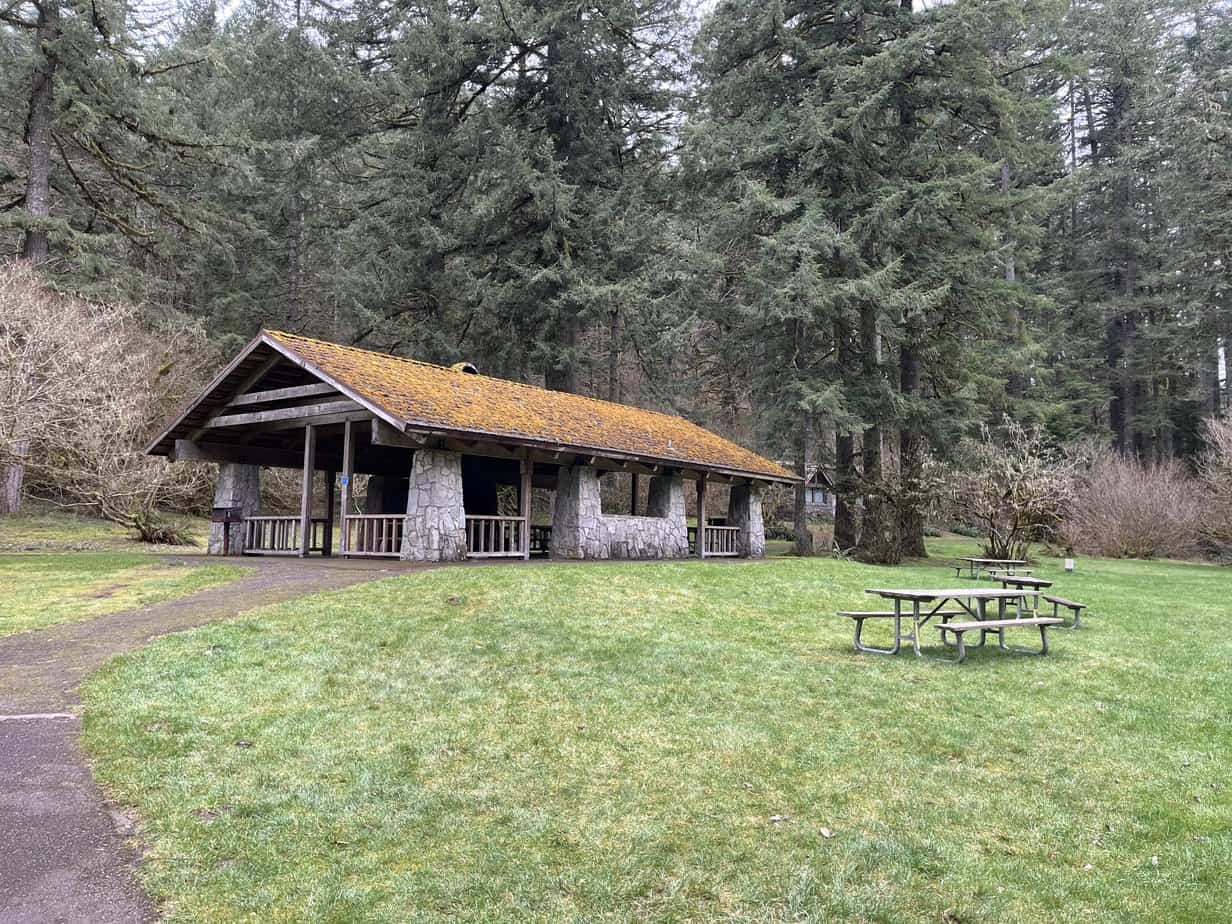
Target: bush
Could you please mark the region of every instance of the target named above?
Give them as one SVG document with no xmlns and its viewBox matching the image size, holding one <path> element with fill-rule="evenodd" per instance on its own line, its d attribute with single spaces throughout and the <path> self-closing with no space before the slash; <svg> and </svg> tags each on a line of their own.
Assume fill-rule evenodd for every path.
<svg viewBox="0 0 1232 924">
<path fill-rule="evenodd" d="M 182 538 L 181 530 L 162 521 L 155 512 L 162 506 L 191 511 L 208 504 L 210 465 L 171 465 L 143 454 L 147 441 L 162 422 L 199 384 L 212 359 L 200 328 L 178 323 L 144 325 L 130 306 L 93 303 L 51 290 L 30 268 L 11 263 L 0 268 L 0 448 L 0 471 L 19 492 L 24 474 L 25 489 L 60 505 L 94 514 L 132 528 L 146 541 Z"/>
<path fill-rule="evenodd" d="M 1199 551 L 1204 506 L 1198 483 L 1177 463 L 1148 465 L 1126 456 L 1109 453 L 1095 459 L 1085 477 L 1080 480 L 1064 530 L 1064 536 L 1069 545 L 1086 553 L 1118 558 L 1188 557 Z"/>
<path fill-rule="evenodd" d="M 1026 559 L 1030 542 L 1049 540 L 1061 523 L 1072 490 L 1072 464 L 1046 446 L 1039 429 L 1028 430 L 1007 418 L 998 434 L 985 428 L 979 440 L 969 441 L 960 448 L 959 458 L 947 469 L 942 509 L 953 520 L 978 530 L 985 539 L 984 554 L 996 559 Z"/>
<path fill-rule="evenodd" d="M 1211 553 L 1224 558 L 1232 557 L 1232 421 L 1209 421 L 1205 427 L 1206 449 L 1199 461 L 1198 476 L 1204 497 L 1204 513 L 1199 527 L 1203 541 Z"/>
</svg>

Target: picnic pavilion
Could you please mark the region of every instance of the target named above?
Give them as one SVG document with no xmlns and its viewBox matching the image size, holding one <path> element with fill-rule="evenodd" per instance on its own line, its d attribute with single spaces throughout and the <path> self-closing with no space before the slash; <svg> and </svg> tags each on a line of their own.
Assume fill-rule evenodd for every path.
<svg viewBox="0 0 1232 924">
<path fill-rule="evenodd" d="M 680 417 L 480 375 L 469 362 L 445 367 L 274 331 L 261 331 L 146 450 L 169 459 L 219 463 L 209 549 L 212 554 L 287 555 L 333 554 L 336 528 L 340 555 L 440 561 L 474 558 L 529 558 L 532 553 L 575 559 L 763 556 L 765 546 L 760 499 L 767 484 L 799 482 L 792 472 Z M 300 514 L 274 517 L 261 513 L 260 481 L 262 466 L 302 470 Z M 614 471 L 632 475 L 630 515 L 606 515 L 601 508 L 600 480 Z M 533 490 L 550 490 L 550 524 L 531 524 Z M 731 486 L 726 511 L 706 510 L 707 485 Z M 359 513 L 352 497 L 356 475 L 368 475 L 365 510 Z M 697 528 L 686 522 L 685 481 L 694 482 Z M 645 505 L 638 515 L 639 481 L 648 478 Z"/>
</svg>

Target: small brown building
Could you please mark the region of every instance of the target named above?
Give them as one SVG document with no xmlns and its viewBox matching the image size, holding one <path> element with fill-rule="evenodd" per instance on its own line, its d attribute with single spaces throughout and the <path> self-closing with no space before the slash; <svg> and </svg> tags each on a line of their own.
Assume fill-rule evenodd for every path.
<svg viewBox="0 0 1232 924">
<path fill-rule="evenodd" d="M 576 559 L 760 556 L 765 553 L 760 498 L 767 483 L 800 481 L 785 468 L 678 417 L 480 375 L 470 364 L 443 367 L 274 331 L 262 331 L 150 445 L 148 452 L 175 460 L 206 460 L 220 465 L 210 546 L 211 553 L 282 555 L 333 554 L 335 529 L 339 529 L 339 554 L 435 561 L 496 557 L 529 557 L 532 552 Z M 260 511 L 260 468 L 294 467 L 304 472 L 300 515 L 268 516 Z M 603 514 L 598 480 L 612 471 L 632 474 L 632 515 Z M 531 523 L 532 489 L 553 491 L 549 522 Z M 706 510 L 706 484 L 731 485 L 727 510 Z M 694 481 L 701 532 L 686 521 L 684 481 Z M 358 513 L 352 498 L 356 475 L 369 475 L 366 509 Z M 324 516 L 314 516 L 318 472 L 323 473 Z M 644 510 L 638 511 L 638 479 L 648 479 Z"/>
</svg>

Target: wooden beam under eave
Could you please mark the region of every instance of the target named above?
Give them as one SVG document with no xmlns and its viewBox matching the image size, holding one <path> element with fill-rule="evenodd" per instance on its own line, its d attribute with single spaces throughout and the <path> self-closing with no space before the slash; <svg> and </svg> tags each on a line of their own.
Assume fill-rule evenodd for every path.
<svg viewBox="0 0 1232 924">
<path fill-rule="evenodd" d="M 626 472 L 638 475 L 655 475 L 662 474 L 665 469 L 662 465 L 651 463 L 641 463 L 622 460 L 615 460 L 609 461 L 602 458 L 597 458 L 593 466 L 600 471 Z"/>
<path fill-rule="evenodd" d="M 340 396 L 340 392 L 330 384 L 324 383 L 316 383 L 242 394 L 231 399 L 224 407 L 228 408 L 257 404 L 300 399 L 321 396 Z"/>
<path fill-rule="evenodd" d="M 205 425 L 207 429 L 213 429 L 242 426 L 256 426 L 293 421 L 305 422 L 317 417 L 324 417 L 361 410 L 361 405 L 347 398 L 346 400 L 321 402 L 314 404 L 234 414 L 220 414 L 210 419 Z"/>
<path fill-rule="evenodd" d="M 221 428 L 222 433 L 232 429 L 238 429 L 242 432 L 271 433 L 286 430 L 301 430 L 305 424 L 310 423 L 318 428 L 342 424 L 348 421 L 362 423 L 372 419 L 371 412 L 365 409 L 356 410 L 297 419 L 292 419 L 277 421 L 260 425 L 255 425 L 244 428 Z"/>
<path fill-rule="evenodd" d="M 428 447 L 432 441 L 432 436 L 414 431 L 405 432 L 398 430 L 380 418 L 374 418 L 370 442 L 374 445 L 397 448 L 421 449 Z"/>
<path fill-rule="evenodd" d="M 182 440 L 177 440 L 171 461 L 194 461 L 220 463 L 248 464 L 274 468 L 301 469 L 303 462 L 302 448 L 285 449 Z M 353 463 L 354 473 L 369 475 L 405 477 L 407 468 L 404 458 L 397 460 L 367 457 Z M 341 471 L 344 457 L 342 452 L 322 450 L 318 445 L 317 464 L 319 468 Z"/>
</svg>

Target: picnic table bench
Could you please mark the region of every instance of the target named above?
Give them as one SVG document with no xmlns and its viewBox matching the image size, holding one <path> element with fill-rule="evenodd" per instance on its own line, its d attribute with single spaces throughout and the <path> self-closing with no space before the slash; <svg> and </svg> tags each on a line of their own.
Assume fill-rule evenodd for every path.
<svg viewBox="0 0 1232 924">
<path fill-rule="evenodd" d="M 902 614 L 893 610 L 884 611 L 839 611 L 838 616 L 849 618 L 855 620 L 855 632 L 854 643 L 857 650 L 871 653 L 888 654 L 895 654 L 899 649 L 901 641 L 901 623 L 895 623 L 895 640 L 893 649 L 880 648 L 864 645 L 861 638 L 864 621 L 870 619 L 882 619 L 893 618 L 901 621 Z M 969 615 L 965 609 L 954 609 L 931 612 L 929 616 L 944 619 Z"/>
<path fill-rule="evenodd" d="M 980 620 L 965 622 L 944 622 L 935 627 L 941 632 L 944 642 L 947 632 L 955 636 L 957 647 L 957 655 L 951 662 L 957 664 L 965 660 L 967 652 L 963 634 L 970 631 L 980 631 L 982 645 L 986 633 L 994 630 L 998 633 L 999 645 L 1003 650 L 1026 654 L 1043 655 L 1048 654 L 1047 628 L 1062 624 L 1065 620 L 1054 617 L 1037 617 L 1012 619 Z M 1039 651 L 1008 646 L 1005 641 L 1005 631 L 1009 628 L 1032 627 L 1038 627 L 1041 639 L 1041 647 Z"/>
<path fill-rule="evenodd" d="M 919 629 L 935 616 L 944 623 L 957 616 L 968 615 L 982 623 L 988 621 L 987 605 L 991 601 L 997 604 L 999 618 L 1005 618 L 1007 604 L 1014 602 L 1018 618 L 1023 618 L 1023 602 L 1038 597 L 1039 591 L 984 588 L 909 589 L 872 588 L 865 592 L 893 601 L 893 611 L 842 611 L 839 615 L 855 620 L 856 648 L 861 651 L 884 654 L 897 654 L 904 639 L 902 624 L 908 618 L 911 622 L 911 638 L 915 653 L 922 658 L 919 639 Z M 864 645 L 860 637 L 864 621 L 870 619 L 890 618 L 894 619 L 894 639 L 892 647 L 884 649 Z M 979 644 L 972 647 L 981 647 L 986 639 L 982 632 Z M 910 609 L 904 613 L 904 604 L 910 604 Z M 945 608 L 947 603 L 954 604 L 950 609 Z"/>
<path fill-rule="evenodd" d="M 1059 596 L 1044 595 L 1043 600 L 1053 604 L 1053 617 L 1059 617 L 1061 608 L 1069 609 L 1072 617 L 1072 622 L 1067 625 L 1063 623 L 1056 628 L 1068 630 L 1075 630 L 1079 628 L 1082 611 L 1087 608 L 1086 604 L 1078 603 Z"/>
</svg>

